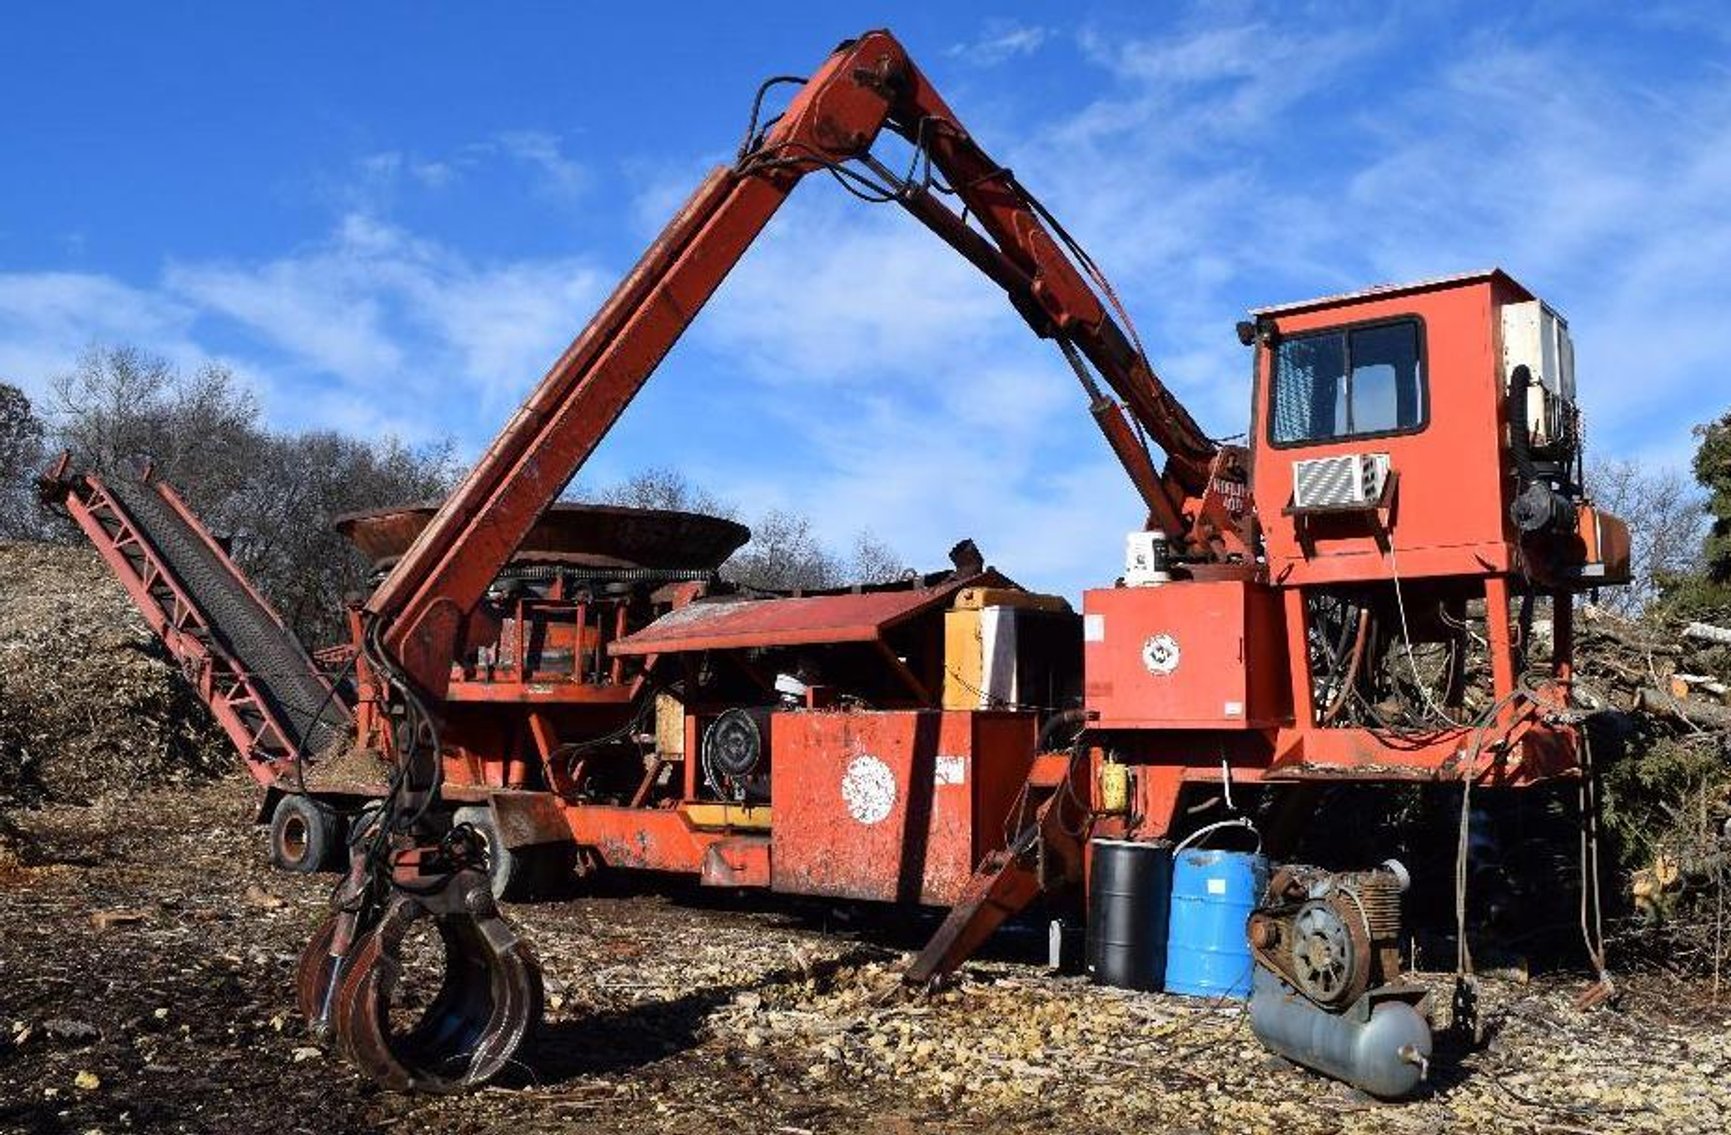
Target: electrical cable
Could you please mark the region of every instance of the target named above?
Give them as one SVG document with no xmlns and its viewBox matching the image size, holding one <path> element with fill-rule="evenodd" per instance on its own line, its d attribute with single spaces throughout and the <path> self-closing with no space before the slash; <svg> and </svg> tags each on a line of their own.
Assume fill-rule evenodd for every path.
<svg viewBox="0 0 1731 1135">
<path fill-rule="evenodd" d="M 1420 675 L 1412 647 L 1412 639 L 1404 599 L 1404 590 L 1400 577 L 1394 539 L 1391 535 L 1388 541 L 1388 556 L 1406 656 L 1416 687 L 1434 721 L 1445 722 L 1450 725 L 1459 724 L 1438 708 L 1430 695 L 1429 685 Z"/>
</svg>

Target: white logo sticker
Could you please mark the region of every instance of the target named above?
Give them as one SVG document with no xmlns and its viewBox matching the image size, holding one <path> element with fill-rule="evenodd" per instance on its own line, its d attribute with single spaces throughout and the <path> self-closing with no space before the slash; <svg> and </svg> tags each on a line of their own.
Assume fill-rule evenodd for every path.
<svg viewBox="0 0 1731 1135">
<path fill-rule="evenodd" d="M 868 825 L 876 824 L 888 817 L 896 802 L 897 786 L 893 772 L 881 759 L 870 755 L 862 755 L 853 759 L 848 765 L 841 782 L 841 794 L 851 816 L 858 822 Z"/>
<path fill-rule="evenodd" d="M 1142 650 L 1142 659 L 1147 670 L 1152 674 L 1161 675 L 1169 674 L 1176 670 L 1180 661 L 1180 649 L 1174 637 L 1166 632 L 1148 637 L 1145 641 Z"/>
<path fill-rule="evenodd" d="M 1209 895 L 1225 895 L 1227 892 L 1227 881 L 1223 878 L 1208 878 L 1206 881 L 1206 890 Z"/>
<path fill-rule="evenodd" d="M 941 754 L 936 757 L 934 777 L 934 783 L 938 785 L 961 785 L 965 783 L 966 773 L 965 757 Z"/>
</svg>

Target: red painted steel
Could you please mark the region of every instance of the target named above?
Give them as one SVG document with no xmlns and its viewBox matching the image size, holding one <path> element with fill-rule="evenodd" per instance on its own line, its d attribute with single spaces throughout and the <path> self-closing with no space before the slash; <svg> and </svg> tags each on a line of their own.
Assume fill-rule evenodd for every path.
<svg viewBox="0 0 1731 1135">
<path fill-rule="evenodd" d="M 770 839 L 765 836 L 730 836 L 716 841 L 706 848 L 699 873 L 702 883 L 710 886 L 768 888 L 772 880 Z"/>
<path fill-rule="evenodd" d="M 68 475 L 64 460 L 52 476 L 53 493 L 102 558 L 152 630 L 168 649 L 226 734 L 255 780 L 268 787 L 297 784 L 301 766 L 316 754 L 303 753 L 259 684 L 260 676 L 252 673 L 217 639 L 209 613 L 202 609 L 161 551 L 101 478 L 93 473 Z M 232 577 L 231 584 L 249 596 L 281 628 L 282 618 L 253 588 L 220 545 L 168 485 L 156 482 L 140 485 L 139 491 L 156 493 Z"/>
<path fill-rule="evenodd" d="M 1263 584 L 1230 580 L 1088 591 L 1084 597 L 1086 699 L 1099 729 L 1250 729 L 1276 727 L 1292 716 L 1279 594 Z"/>
<path fill-rule="evenodd" d="M 784 802 L 772 828 L 772 886 L 778 891 L 872 900 L 951 904 L 961 895 L 979 863 L 991 849 L 1002 846 L 1013 800 L 1032 763 L 1036 722 L 1032 714 L 918 711 L 906 712 L 841 711 L 780 714 L 774 719 L 771 798 Z"/>
<path fill-rule="evenodd" d="M 1429 402 L 1423 429 L 1405 435 L 1341 440 L 1278 448 L 1268 444 L 1273 351 L 1259 350 L 1253 428 L 1258 454 L 1254 474 L 1255 498 L 1264 505 L 1261 517 L 1270 579 L 1287 588 L 1317 584 L 1448 576 L 1482 577 L 1519 570 L 1520 543 L 1508 513 L 1516 489 L 1507 445 L 1500 343 L 1500 306 L 1533 298 L 1521 285 L 1498 271 L 1426 285 L 1386 289 L 1320 306 L 1279 309 L 1263 317 L 1282 338 L 1324 328 L 1405 318 L 1421 321 Z M 1387 453 L 1398 476 L 1390 541 L 1374 525 L 1343 523 L 1307 527 L 1283 508 L 1292 500 L 1292 461 L 1366 452 Z"/>
<path fill-rule="evenodd" d="M 615 642 L 610 650 L 617 656 L 638 656 L 712 650 L 732 650 L 756 647 L 880 641 L 885 632 L 920 615 L 947 605 L 959 590 L 979 582 L 978 576 L 950 580 L 939 586 L 886 591 L 771 599 L 694 602 Z"/>
<path fill-rule="evenodd" d="M 802 176 L 864 154 L 886 124 L 924 148 L 990 240 L 989 244 L 928 192 L 910 191 L 903 200 L 913 213 L 999 282 L 1037 333 L 1074 342 L 1128 406 L 1137 422 L 1169 455 L 1165 477 L 1153 485 L 1141 473 L 1145 457 L 1125 463 L 1151 509 L 1180 541 L 1186 540 L 1184 504 L 1207 490 L 1218 448 L 1161 384 L 1142 353 L 1111 317 L 1095 288 L 1111 293 L 1103 278 L 1086 278 L 1011 173 L 982 152 L 892 36 L 879 30 L 843 45 L 795 95 L 783 115 L 729 168 L 713 171 L 569 348 L 367 602 L 367 612 L 384 623 L 384 645 L 410 678 L 428 693 L 441 696 L 450 678 L 449 661 L 464 641 L 464 622 L 534 523 L 582 464 Z M 1221 551 L 1248 551 L 1241 533 L 1214 532 Z M 1123 454 L 1126 438 L 1117 436 L 1113 449 Z"/>
</svg>

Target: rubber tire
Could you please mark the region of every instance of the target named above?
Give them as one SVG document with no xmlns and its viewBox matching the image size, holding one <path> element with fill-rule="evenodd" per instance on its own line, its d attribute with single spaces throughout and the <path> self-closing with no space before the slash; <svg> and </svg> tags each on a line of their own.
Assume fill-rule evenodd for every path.
<svg viewBox="0 0 1731 1135">
<path fill-rule="evenodd" d="M 475 829 L 483 845 L 493 896 L 499 901 L 515 901 L 527 897 L 532 888 L 530 857 L 505 847 L 490 808 L 484 805 L 460 808 L 453 814 L 453 825 L 468 823 Z"/>
<path fill-rule="evenodd" d="M 272 813 L 270 824 L 270 858 L 275 867 L 293 873 L 310 874 L 328 869 L 345 858 L 341 819 L 335 811 L 326 805 L 305 795 L 291 794 L 283 796 Z"/>
</svg>

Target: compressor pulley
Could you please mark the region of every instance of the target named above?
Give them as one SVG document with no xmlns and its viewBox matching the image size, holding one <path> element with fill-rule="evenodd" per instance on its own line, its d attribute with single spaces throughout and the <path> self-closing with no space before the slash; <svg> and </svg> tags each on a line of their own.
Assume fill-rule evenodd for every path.
<svg viewBox="0 0 1731 1135">
<path fill-rule="evenodd" d="M 1363 993 L 1370 983 L 1371 969 L 1368 928 L 1356 911 L 1343 911 L 1340 899 L 1306 901 L 1292 920 L 1289 972 L 1298 988 L 1312 1000 L 1329 1007 L 1348 1005 Z"/>
</svg>

